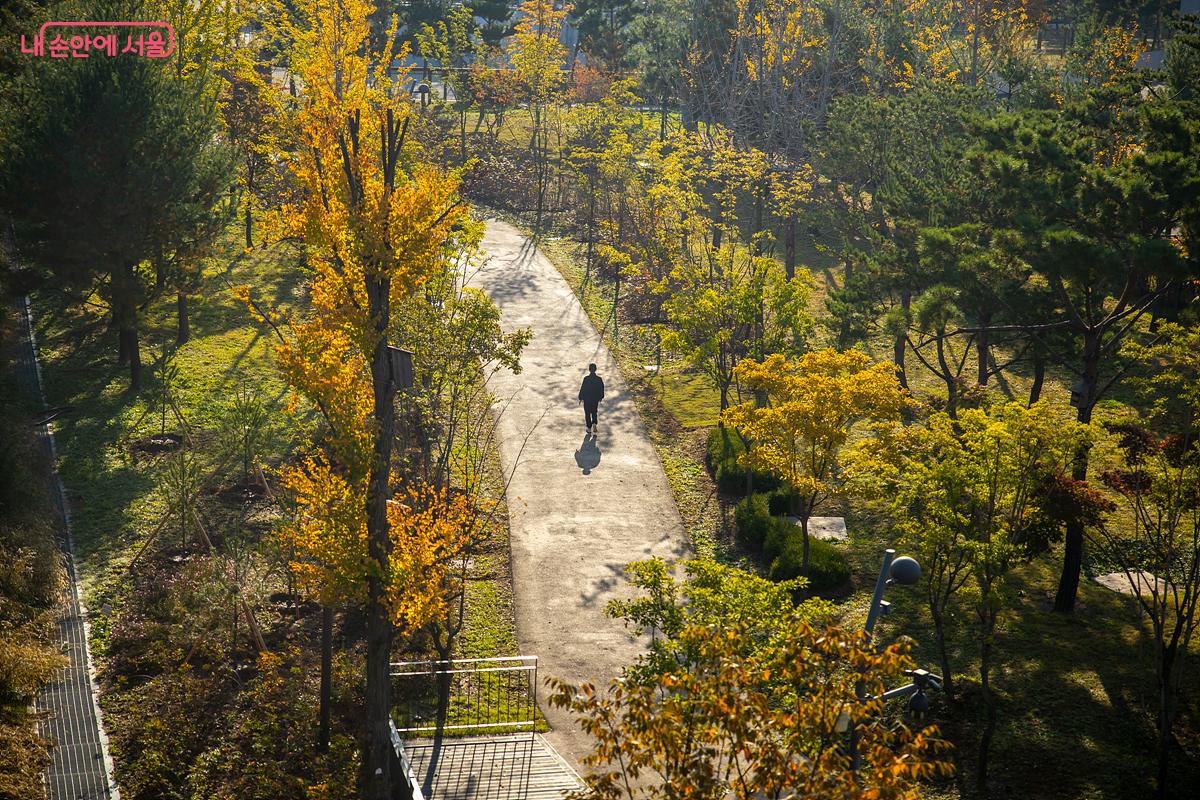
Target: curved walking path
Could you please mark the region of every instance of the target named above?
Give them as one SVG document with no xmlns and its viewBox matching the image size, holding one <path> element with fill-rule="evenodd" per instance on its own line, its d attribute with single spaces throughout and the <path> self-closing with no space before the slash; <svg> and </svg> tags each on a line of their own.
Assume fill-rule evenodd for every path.
<svg viewBox="0 0 1200 800">
<path fill-rule="evenodd" d="M 689 554 L 686 538 L 665 473 L 616 364 L 576 297 L 550 261 L 511 225 L 489 220 L 483 244 L 487 259 L 470 283 L 485 290 L 500 307 L 503 330 L 531 327 L 535 336 L 522 354 L 520 376 L 502 370 L 492 378 L 491 387 L 503 409 L 498 426 L 500 457 L 506 474 L 515 468 L 508 491 L 516 626 L 522 652 L 539 656 L 539 676 L 604 685 L 644 650 L 619 621 L 604 616 L 608 601 L 633 595 L 623 571 L 626 563 L 656 555 L 675 561 Z M 540 703 L 554 730 L 546 738 L 575 766 L 590 749 L 590 740 L 565 713 Z M 595 362 L 606 386 L 599 413 L 599 432 L 593 441 L 585 436 L 583 411 L 576 397 L 589 362 Z"/>
</svg>

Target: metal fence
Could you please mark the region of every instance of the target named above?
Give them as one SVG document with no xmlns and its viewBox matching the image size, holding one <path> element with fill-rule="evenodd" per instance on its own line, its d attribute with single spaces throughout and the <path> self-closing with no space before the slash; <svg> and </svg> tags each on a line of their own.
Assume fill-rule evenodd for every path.
<svg viewBox="0 0 1200 800">
<path fill-rule="evenodd" d="M 401 735 L 410 737 L 446 733 L 459 735 L 506 732 L 534 731 L 540 719 L 537 704 L 537 656 L 517 656 L 509 657 L 392 663 L 391 670 L 394 686 L 396 728 Z"/>
</svg>

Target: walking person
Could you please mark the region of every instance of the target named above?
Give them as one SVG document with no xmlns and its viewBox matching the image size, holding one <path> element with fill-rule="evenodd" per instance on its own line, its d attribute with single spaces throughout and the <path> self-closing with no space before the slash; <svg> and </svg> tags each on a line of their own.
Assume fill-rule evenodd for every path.
<svg viewBox="0 0 1200 800">
<path fill-rule="evenodd" d="M 581 386 L 578 397 L 579 401 L 583 404 L 585 413 L 585 428 L 591 432 L 595 432 L 597 425 L 597 415 L 599 402 L 604 396 L 604 384 L 602 379 L 596 372 L 597 366 L 594 362 L 588 365 L 589 374 L 584 377 Z"/>
</svg>

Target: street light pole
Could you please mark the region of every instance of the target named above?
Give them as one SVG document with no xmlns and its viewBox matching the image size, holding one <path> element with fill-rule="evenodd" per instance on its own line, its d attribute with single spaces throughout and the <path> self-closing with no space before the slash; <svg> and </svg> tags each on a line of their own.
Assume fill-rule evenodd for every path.
<svg viewBox="0 0 1200 800">
<path fill-rule="evenodd" d="M 890 547 L 884 550 L 883 563 L 876 584 L 864 628 L 869 644 L 873 635 L 873 629 L 880 615 L 886 611 L 890 604 L 882 599 L 886 587 L 895 583 L 910 585 L 914 584 L 920 579 L 920 567 L 916 560 L 907 556 L 896 558 L 896 551 Z M 851 726 L 850 737 L 851 769 L 856 771 L 860 764 L 858 726 Z M 866 690 L 864 682 L 860 680 L 855 685 L 856 698 L 861 702 L 866 699 Z"/>
</svg>

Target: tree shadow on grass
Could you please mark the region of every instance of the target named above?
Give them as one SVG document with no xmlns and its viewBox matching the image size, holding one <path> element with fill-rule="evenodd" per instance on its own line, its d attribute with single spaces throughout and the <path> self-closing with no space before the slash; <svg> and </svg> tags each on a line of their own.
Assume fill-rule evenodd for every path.
<svg viewBox="0 0 1200 800">
<path fill-rule="evenodd" d="M 1154 718 L 1155 708 L 1153 649 L 1130 599 L 1086 581 L 1081 583 L 1079 607 L 1074 615 L 1055 614 L 1051 609 L 1060 563 L 1052 555 L 1016 570 L 1012 583 L 1014 594 L 997 635 L 993 684 L 999 696 L 998 728 L 991 750 L 991 798 L 1104 798 L 1114 800 L 1150 796 L 1156 762 Z M 970 606 L 964 602 L 947 644 L 962 701 L 953 705 L 937 699 L 931 718 L 955 744 L 963 797 L 974 797 L 977 751 L 983 716 L 978 687 L 978 644 L 971 634 Z M 894 612 L 876 634 L 881 644 L 903 634 L 914 638 L 912 656 L 919 666 L 937 671 L 938 659 L 931 622 L 920 593 L 896 587 L 888 593 Z M 1200 776 L 1196 754 L 1177 751 L 1173 757 L 1172 796 L 1186 796 Z M 872 563 L 871 554 L 895 543 L 861 541 L 854 547 L 858 573 Z M 1200 684 L 1193 672 L 1183 695 L 1195 697 Z"/>
</svg>

